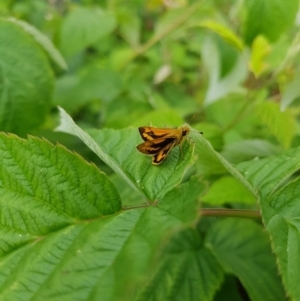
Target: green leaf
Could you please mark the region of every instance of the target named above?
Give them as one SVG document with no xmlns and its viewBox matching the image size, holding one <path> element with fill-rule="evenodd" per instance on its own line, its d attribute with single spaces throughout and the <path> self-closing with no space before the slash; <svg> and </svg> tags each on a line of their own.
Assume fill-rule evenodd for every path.
<svg viewBox="0 0 300 301">
<path fill-rule="evenodd" d="M 273 42 L 277 40 L 293 23 L 295 19 L 297 12 L 299 4 L 297 0 L 291 0 L 287 1 L 277 0 L 268 1 L 260 0 L 245 0 L 246 18 L 244 24 L 244 39 L 250 45 L 257 35 L 263 35 Z"/>
<path fill-rule="evenodd" d="M 242 51 L 244 47 L 243 42 L 237 35 L 228 28 L 223 25 L 211 20 L 206 20 L 208 21 L 204 21 L 200 22 L 200 26 L 209 29 L 214 32 L 218 34 L 221 37 L 228 43 L 237 49 L 237 50 Z"/>
<path fill-rule="evenodd" d="M 213 182 L 212 186 L 209 189 L 206 195 L 202 197 L 202 201 L 215 205 L 221 205 L 227 203 L 233 203 L 254 204 L 256 201 L 256 199 L 240 182 L 233 178 L 228 176 L 225 176 Z"/>
<path fill-rule="evenodd" d="M 214 150 L 210 143 L 206 140 L 200 135 L 196 133 L 192 132 L 190 135 L 196 144 L 195 152 L 198 156 L 197 168 L 203 173 L 224 173 L 227 171 L 236 179 L 246 187 L 252 194 L 256 196 L 257 194 L 255 190 L 245 177 L 241 174 L 239 170 L 234 167 L 227 161 L 218 153 Z"/>
<path fill-rule="evenodd" d="M 0 66 L 0 130 L 16 133 L 20 135 L 24 135 L 37 128 L 43 122 L 50 107 L 50 102 L 53 89 L 53 83 L 54 81 L 53 74 L 46 56 L 37 43 L 21 28 L 17 25 L 11 22 L 0 20 L 0 55 L 1 59 Z"/>
<path fill-rule="evenodd" d="M 296 125 L 294 117 L 291 112 L 292 111 L 287 110 L 283 112 L 280 111 L 279 103 L 270 102 L 266 102 L 257 106 L 256 111 L 259 119 L 262 123 L 267 125 L 272 134 L 276 137 L 283 147 L 287 149 L 290 145 L 290 144 L 295 132 Z"/>
<path fill-rule="evenodd" d="M 199 215 L 199 202 L 198 198 L 200 194 L 206 189 L 205 185 L 196 178 L 192 178 L 189 182 L 179 185 L 181 186 L 176 187 L 165 195 L 158 204 L 158 206 L 160 209 L 165 211 L 172 216 L 178 218 L 184 222 L 188 222 L 196 220 Z"/>
<path fill-rule="evenodd" d="M 0 139 L 0 184 L 1 196 L 0 200 L 2 209 L 0 222 L 2 226 L 0 231 L 2 237 L 0 251 L 2 256 L 25 242 L 35 240 L 39 237 L 64 228 L 72 224 L 80 223 L 81 220 L 90 219 L 112 214 L 121 209 L 119 196 L 116 189 L 104 174 L 100 172 L 94 165 L 85 163 L 82 158 L 69 152 L 61 146 L 54 147 L 48 142 L 34 138 L 23 140 L 15 136 L 1 134 Z M 14 242 L 10 244 L 4 241 L 8 240 Z"/>
<path fill-rule="evenodd" d="M 213 296 L 223 280 L 223 272 L 219 264 L 209 250 L 203 247 L 201 238 L 195 230 L 191 229 L 187 229 L 175 235 L 163 251 L 161 255 L 163 262 L 153 273 L 152 279 L 143 287 L 142 292 L 137 301 L 154 301 L 167 300 L 182 301 L 180 300 L 207 301 L 212 300 Z"/>
<path fill-rule="evenodd" d="M 250 62 L 250 69 L 254 74 L 257 79 L 267 68 L 268 67 L 265 61 L 266 56 L 270 53 L 271 49 L 271 48 L 267 40 L 264 36 L 259 35 L 255 38 L 253 42 L 252 47 Z"/>
<path fill-rule="evenodd" d="M 108 165 L 118 174 L 135 190 L 143 197 L 147 200 L 153 201 L 159 199 L 172 189 L 179 184 L 187 167 L 193 163 L 193 151 L 194 147 L 188 142 L 184 143 L 182 147 L 182 156 L 178 147 L 173 150 L 161 165 L 157 166 L 152 164 L 151 158 L 140 153 L 135 149 L 137 144 L 142 142 L 137 129 L 133 127 L 121 130 L 106 129 L 104 130 L 91 130 L 87 133 L 78 127 L 66 112 L 60 107 L 61 123 L 57 130 L 77 136 Z"/>
<path fill-rule="evenodd" d="M 60 43 L 62 51 L 65 55 L 65 56 L 69 57 L 82 50 L 89 46 L 91 46 L 99 41 L 103 37 L 111 33 L 115 29 L 116 25 L 116 21 L 114 15 L 110 12 L 101 9 L 97 7 L 91 8 L 78 8 L 73 10 L 64 20 L 62 27 L 60 39 Z"/>
<path fill-rule="evenodd" d="M 246 162 L 237 166 L 251 184 L 255 190 L 259 191 L 260 199 L 260 204 L 264 223 L 271 236 L 273 248 L 278 258 L 279 266 L 288 295 L 295 300 L 300 300 L 300 292 L 298 282 L 300 274 L 296 267 L 299 265 L 300 238 L 299 233 L 299 215 L 300 211 L 298 198 L 300 189 L 299 178 L 291 182 L 289 181 L 292 175 L 300 169 L 300 148 L 294 148 L 277 156 L 250 162 Z"/>
<path fill-rule="evenodd" d="M 277 192 L 269 199 L 264 199 L 264 211 L 268 211 L 267 221 L 265 221 L 267 230 L 270 232 L 274 250 L 278 258 L 279 266 L 284 284 L 291 299 L 296 300 L 300 300 L 300 290 L 299 285 L 300 273 L 298 267 L 300 264 L 299 256 L 300 248 L 300 225 L 299 221 L 300 209 L 299 205 L 300 201 L 300 182 L 298 177 L 295 181 L 287 185 Z"/>
<path fill-rule="evenodd" d="M 0 228 L 0 268 L 0 295 L 3 300 L 61 300 L 97 300 L 102 299 L 107 301 L 124 300 L 132 301 L 150 279 L 148 271 L 161 264 L 155 261 L 156 251 L 161 249 L 161 244 L 166 244 L 173 233 L 182 228 L 183 222 L 192 223 L 197 217 L 197 195 L 203 190 L 204 186 L 195 181 L 183 185 L 164 198 L 161 206 L 128 210 L 120 212 L 120 198 L 115 188 L 105 175 L 92 164 L 88 164 L 82 158 L 60 146 L 55 147 L 48 142 L 35 138 L 23 139 L 2 134 L 0 138 L 0 201 L 1 205 Z M 191 188 L 195 191 L 186 202 L 187 210 L 182 210 L 182 202 Z M 203 266 L 207 262 L 198 254 Z"/>
<path fill-rule="evenodd" d="M 300 148 L 294 148 L 279 155 L 266 158 L 259 160 L 254 160 L 242 163 L 236 166 L 238 170 L 242 173 L 245 178 L 245 180 L 249 182 L 255 191 L 259 192 L 260 195 L 267 197 L 273 193 L 295 172 L 300 168 Z"/>
<path fill-rule="evenodd" d="M 250 297 L 252 301 L 271 300 L 286 300 L 284 291 L 276 266 L 275 256 L 272 254 L 267 234 L 263 232 L 262 228 L 253 221 L 244 219 L 227 218 L 214 224 L 209 230 L 206 237 L 205 245 L 210 248 L 215 255 L 218 261 L 223 267 L 226 272 L 237 276 L 243 285 Z M 232 236 L 227 234 L 232 232 Z"/>
<path fill-rule="evenodd" d="M 49 56 L 61 69 L 65 70 L 69 69 L 66 62 L 60 53 L 48 38 L 47 36 L 46 36 L 34 27 L 32 26 L 28 23 L 21 20 L 18 20 L 14 18 L 9 18 L 7 20 L 19 26 L 26 32 L 32 36 L 35 40 L 36 42 L 40 44 Z"/>
</svg>

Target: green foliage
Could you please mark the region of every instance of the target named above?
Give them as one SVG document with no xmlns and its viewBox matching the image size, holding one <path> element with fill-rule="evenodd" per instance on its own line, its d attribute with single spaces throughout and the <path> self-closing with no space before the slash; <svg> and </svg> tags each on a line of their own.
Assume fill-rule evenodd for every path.
<svg viewBox="0 0 300 301">
<path fill-rule="evenodd" d="M 22 0 L 0 2 L 0 142 L 0 300 L 58 300 L 151 301 L 288 300 L 300 300 L 299 278 L 300 226 L 299 221 L 300 169 L 299 94 L 299 51 L 300 35 L 297 30 L 298 1 L 227 0 L 207 1 L 101 1 L 95 0 L 61 1 Z M 138 130 L 139 126 L 176 127 L 190 125 L 189 137 L 171 150 L 164 162 L 157 166 L 152 164 L 151 157 L 137 152 L 136 145 L 143 142 Z"/>
<path fill-rule="evenodd" d="M 12 22 L 4 20 L 0 20 L 0 93 L 1 97 L 0 108 L 0 126 L 2 131 L 14 132 L 20 135 L 24 135 L 39 126 L 45 119 L 50 107 L 51 95 L 53 88 L 53 74 L 46 56 L 32 38 L 17 25 Z"/>
</svg>

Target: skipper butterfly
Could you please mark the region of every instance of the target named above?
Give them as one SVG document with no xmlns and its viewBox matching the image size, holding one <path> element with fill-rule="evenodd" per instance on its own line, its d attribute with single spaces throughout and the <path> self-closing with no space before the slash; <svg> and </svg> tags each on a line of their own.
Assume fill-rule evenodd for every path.
<svg viewBox="0 0 300 301">
<path fill-rule="evenodd" d="M 165 159 L 173 147 L 181 144 L 186 136 L 189 134 L 190 130 L 189 126 L 184 126 L 177 128 L 165 128 L 143 127 L 139 127 L 139 131 L 142 138 L 144 142 L 136 146 L 137 150 L 144 154 L 153 155 L 152 162 L 154 165 L 158 165 L 162 163 Z"/>
</svg>

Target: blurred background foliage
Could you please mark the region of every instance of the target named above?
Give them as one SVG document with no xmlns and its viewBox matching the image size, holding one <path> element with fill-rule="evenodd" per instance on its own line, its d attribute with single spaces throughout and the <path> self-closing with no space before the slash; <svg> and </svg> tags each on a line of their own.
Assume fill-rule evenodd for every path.
<svg viewBox="0 0 300 301">
<path fill-rule="evenodd" d="M 0 2 L 0 96 L 0 129 L 23 136 L 30 134 L 45 137 L 53 142 L 58 141 L 70 149 L 74 149 L 88 159 L 96 162 L 106 172 L 111 173 L 77 138 L 54 132 L 58 122 L 57 105 L 63 107 L 82 128 L 111 128 L 120 129 L 131 125 L 178 126 L 186 122 L 196 129 L 203 132 L 214 148 L 233 164 L 257 158 L 269 156 L 299 145 L 299 98 L 300 92 L 299 77 L 299 40 L 298 0 L 281 1 L 243 0 L 212 0 L 198 1 L 176 0 L 123 1 L 80 0 L 26 0 L 22 1 L 6 0 Z M 203 159 L 199 158 L 196 168 L 205 177 L 221 187 L 233 187 L 234 191 L 243 194 L 226 174 L 222 179 L 223 170 L 216 169 Z M 232 200 L 241 199 L 237 195 L 228 197 Z M 205 198 L 211 200 L 213 195 Z"/>
</svg>

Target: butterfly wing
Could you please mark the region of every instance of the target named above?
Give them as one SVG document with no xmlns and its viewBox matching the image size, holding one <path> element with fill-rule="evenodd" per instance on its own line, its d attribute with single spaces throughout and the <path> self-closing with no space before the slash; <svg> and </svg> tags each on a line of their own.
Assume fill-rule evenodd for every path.
<svg viewBox="0 0 300 301">
<path fill-rule="evenodd" d="M 149 141 L 165 137 L 169 135 L 171 131 L 177 130 L 175 129 L 167 128 L 163 128 L 145 127 L 139 127 L 139 131 L 141 136 L 144 141 Z"/>
<path fill-rule="evenodd" d="M 146 141 L 138 145 L 137 146 L 136 148 L 142 153 L 150 155 L 154 155 L 158 153 L 169 145 L 171 145 L 175 144 L 176 140 L 175 138 L 157 138 L 159 139 L 149 140 L 151 141 Z"/>
<path fill-rule="evenodd" d="M 152 163 L 155 165 L 159 165 L 160 164 L 164 161 L 171 149 L 175 146 L 176 142 L 176 140 L 174 140 L 174 141 L 170 143 L 163 148 L 156 154 L 154 155 L 152 159 Z"/>
</svg>

